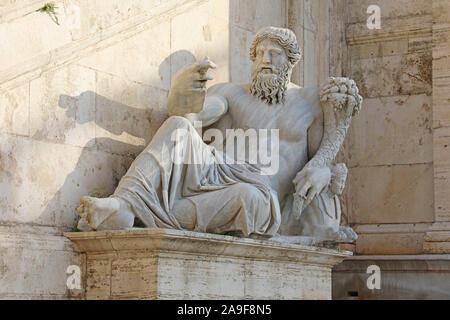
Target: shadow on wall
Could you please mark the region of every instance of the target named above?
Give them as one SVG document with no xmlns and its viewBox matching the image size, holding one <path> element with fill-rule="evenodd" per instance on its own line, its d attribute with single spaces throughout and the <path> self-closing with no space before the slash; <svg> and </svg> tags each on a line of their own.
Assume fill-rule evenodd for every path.
<svg viewBox="0 0 450 320">
<path fill-rule="evenodd" d="M 79 219 L 76 209 L 79 204 L 79 197 L 86 195 L 105 197 L 113 193 L 121 178 L 125 174 L 135 157 L 144 149 L 163 122 L 167 119 L 168 115 L 166 107 L 167 92 L 163 92 L 165 97 L 156 99 L 152 94 L 161 94 L 161 90 L 154 91 L 150 90 L 146 96 L 149 100 L 144 108 L 137 108 L 107 98 L 92 91 L 86 91 L 77 96 L 60 95 L 58 106 L 65 110 L 65 115 L 79 124 L 94 122 L 96 126 L 95 138 L 88 141 L 83 148 L 80 156 L 73 170 L 65 179 L 63 184 L 51 199 L 41 215 L 54 217 L 55 225 L 71 229 Z M 159 66 L 159 74 L 161 78 L 163 74 L 172 76 L 184 66 L 193 63 L 196 59 L 193 54 L 185 50 L 180 50 L 167 57 Z M 93 102 L 95 106 L 83 106 L 84 110 L 88 109 L 96 111 L 89 115 L 79 114 L 79 102 Z M 126 101 L 128 96 L 120 98 Z"/>
<path fill-rule="evenodd" d="M 164 75 L 170 74 L 170 79 L 172 79 L 175 74 L 183 67 L 194 63 L 197 59 L 201 59 L 205 57 L 195 57 L 190 51 L 184 50 L 179 50 L 166 57 L 163 61 L 159 66 L 158 72 L 161 79 L 162 79 Z"/>
<path fill-rule="evenodd" d="M 100 150 L 117 154 L 129 154 L 136 155 L 142 150 L 142 146 L 148 144 L 152 135 L 151 129 L 153 124 L 152 115 L 154 110 L 149 108 L 143 109 L 132 107 L 109 99 L 92 91 L 87 91 L 77 96 L 60 95 L 58 106 L 64 110 L 67 118 L 71 118 L 79 124 L 84 124 L 90 122 L 95 122 L 96 126 L 96 137 L 86 144 L 85 147 L 91 147 L 94 145 Z M 91 113 L 91 117 L 84 117 L 78 114 L 78 105 L 79 101 L 95 101 L 95 113 Z M 115 141 L 124 142 L 120 140 L 120 136 L 126 136 L 129 140 L 140 141 L 142 145 L 123 143 L 118 150 Z M 99 136 L 107 136 L 111 139 L 103 139 L 97 138 Z"/>
</svg>

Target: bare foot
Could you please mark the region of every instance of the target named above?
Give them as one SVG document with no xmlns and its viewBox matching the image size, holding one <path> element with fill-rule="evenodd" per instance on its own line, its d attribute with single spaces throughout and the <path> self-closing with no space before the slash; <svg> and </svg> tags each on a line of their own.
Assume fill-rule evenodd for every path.
<svg viewBox="0 0 450 320">
<path fill-rule="evenodd" d="M 120 203 L 117 199 L 113 198 L 98 198 L 85 196 L 80 198 L 81 205 L 79 206 L 77 210 L 81 217 L 89 226 L 95 230 L 98 226 L 110 216 L 115 213 L 119 211 L 120 207 Z"/>
<path fill-rule="evenodd" d="M 81 218 L 78 222 L 77 227 L 77 229 L 83 232 L 87 232 L 92 231 L 94 230 L 89 226 L 85 220 L 86 219 Z"/>
<path fill-rule="evenodd" d="M 337 238 L 336 240 L 340 242 L 351 242 L 355 241 L 358 237 L 354 230 L 350 227 L 346 226 L 341 226 L 340 225 L 339 230 L 337 233 Z"/>
</svg>

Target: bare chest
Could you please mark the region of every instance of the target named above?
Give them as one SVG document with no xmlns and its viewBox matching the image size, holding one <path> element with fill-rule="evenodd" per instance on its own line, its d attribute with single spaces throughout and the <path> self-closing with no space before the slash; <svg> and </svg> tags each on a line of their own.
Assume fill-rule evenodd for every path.
<svg viewBox="0 0 450 320">
<path fill-rule="evenodd" d="M 300 142 L 306 139 L 307 131 L 314 119 L 314 111 L 312 105 L 298 96 L 287 96 L 285 104 L 271 105 L 267 104 L 250 95 L 246 95 L 236 99 L 230 99 L 229 104 L 229 115 L 232 129 L 244 129 L 242 130 L 255 129 L 278 130 L 280 140 L 291 143 Z"/>
</svg>

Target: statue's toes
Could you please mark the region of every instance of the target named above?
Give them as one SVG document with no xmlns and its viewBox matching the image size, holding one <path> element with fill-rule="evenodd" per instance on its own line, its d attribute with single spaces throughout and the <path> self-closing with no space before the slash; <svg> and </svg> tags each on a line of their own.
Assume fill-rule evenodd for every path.
<svg viewBox="0 0 450 320">
<path fill-rule="evenodd" d="M 349 227 L 349 231 L 350 235 L 349 235 L 352 240 L 357 240 L 358 236 L 354 230 L 350 228 Z"/>
<path fill-rule="evenodd" d="M 85 232 L 92 231 L 94 230 L 86 221 L 84 218 L 81 218 L 79 221 L 77 226 L 78 230 Z"/>
<path fill-rule="evenodd" d="M 79 212 L 80 217 L 87 220 L 88 216 L 88 210 L 86 206 L 82 204 L 83 205 L 81 205 L 77 208 L 78 214 Z"/>
<path fill-rule="evenodd" d="M 351 227 L 343 226 L 341 228 L 342 231 L 345 235 L 346 239 L 353 241 L 357 239 L 358 237 L 356 233 Z"/>
</svg>

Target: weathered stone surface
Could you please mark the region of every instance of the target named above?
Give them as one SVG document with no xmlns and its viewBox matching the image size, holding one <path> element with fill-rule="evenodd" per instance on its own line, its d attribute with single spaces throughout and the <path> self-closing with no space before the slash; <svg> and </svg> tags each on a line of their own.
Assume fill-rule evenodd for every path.
<svg viewBox="0 0 450 320">
<path fill-rule="evenodd" d="M 404 254 L 419 254 L 423 253 L 424 239 L 424 233 L 413 232 L 415 233 L 367 233 L 359 234 L 356 243 L 356 251 L 358 255 L 365 255 L 369 254 L 374 255 L 378 254 L 381 255 Z"/>
<path fill-rule="evenodd" d="M 420 300 L 429 299 L 450 299 L 450 287 L 449 283 L 450 269 L 450 263 L 449 256 L 444 254 L 438 255 L 425 254 L 423 255 L 374 255 L 356 256 L 349 259 L 340 264 L 333 269 L 333 299 L 416 299 Z M 380 289 L 369 289 L 367 286 L 367 280 L 370 275 L 366 269 L 371 265 L 379 266 L 381 278 L 381 285 Z"/>
<path fill-rule="evenodd" d="M 436 221 L 450 221 L 450 197 L 448 196 L 450 191 L 450 165 L 447 165 L 435 167 L 434 174 L 434 185 L 435 207 L 435 217 Z"/>
<path fill-rule="evenodd" d="M 165 59 L 169 57 L 170 53 L 170 21 L 165 21 L 161 23 L 154 25 L 147 30 L 141 32 L 128 39 L 126 39 L 86 57 L 80 60 L 78 64 L 97 70 L 117 76 L 123 79 L 137 82 L 166 90 L 170 88 L 170 69 L 166 65 L 171 66 Z"/>
<path fill-rule="evenodd" d="M 46 53 L 51 50 L 62 46 L 71 42 L 71 37 L 69 28 L 65 25 L 58 25 L 45 13 L 31 11 L 31 12 L 9 23 L 4 23 L 0 24 L 0 39 L 2 39 L 2 47 L 9 50 L 1 50 L 0 55 L 0 70 L 4 70 L 24 62 L 40 54 Z"/>
<path fill-rule="evenodd" d="M 357 118 L 352 122 L 347 143 L 348 163 L 349 167 L 402 164 L 429 163 L 433 161 L 433 154 L 432 115 L 431 111 L 432 105 L 432 100 L 430 96 L 422 95 L 414 95 L 410 96 L 401 96 L 364 99 L 364 107 Z"/>
<path fill-rule="evenodd" d="M 90 91 L 95 91 L 95 71 L 75 65 L 71 65 L 60 69 L 43 74 L 41 78 L 34 80 L 30 83 L 30 136 L 36 140 L 46 141 L 82 147 L 84 146 L 95 137 L 95 126 L 92 120 L 95 114 L 95 97 L 86 93 Z"/>
<path fill-rule="evenodd" d="M 435 165 L 437 168 L 446 167 L 449 165 L 450 153 L 450 127 L 438 127 L 433 130 L 433 140 L 434 152 L 433 156 Z"/>
<path fill-rule="evenodd" d="M 412 164 L 410 165 L 374 166 L 349 168 L 349 174 L 346 200 L 349 212 L 349 223 L 408 223 L 429 222 L 433 221 L 433 169 L 432 164 Z"/>
<path fill-rule="evenodd" d="M 136 16 L 150 13 L 152 9 L 153 9 L 161 3 L 161 0 L 111 0 L 107 1 L 75 0 L 70 2 L 70 6 L 77 6 L 80 13 L 80 24 L 78 37 L 85 37 L 89 35 L 100 31 Z"/>
<path fill-rule="evenodd" d="M 436 185 L 433 143 L 435 139 L 433 129 L 443 124 L 436 120 L 436 112 L 442 114 L 447 112 L 445 108 L 436 104 L 434 70 L 436 70 L 435 58 L 434 21 L 432 6 L 424 6 L 423 2 L 414 0 L 387 1 L 381 0 L 376 2 L 351 0 L 348 4 L 348 10 L 346 34 L 349 52 L 348 70 L 350 75 L 359 83 L 365 106 L 359 118 L 354 121 L 350 130 L 344 156 L 351 166 L 344 208 L 350 223 L 354 223 L 359 236 L 356 252 L 360 254 L 394 254 L 423 253 L 423 236 L 427 229 L 426 223 L 433 222 L 437 190 Z M 373 3 L 381 8 L 381 30 L 367 29 L 366 22 L 369 14 L 365 11 Z M 404 223 L 425 224 L 423 229 L 391 228 L 390 223 L 394 226 Z M 364 224 L 377 224 L 382 230 L 363 230 Z M 443 93 L 445 85 L 441 86 Z M 441 106 L 446 103 L 442 100 Z"/>
<path fill-rule="evenodd" d="M 407 54 L 409 49 L 408 44 L 408 39 L 403 38 L 396 40 L 370 43 L 356 44 L 349 47 L 351 59 L 357 60 L 360 59 L 370 59 L 379 57 L 396 56 Z"/>
<path fill-rule="evenodd" d="M 36 227 L 33 232 L 19 232 L 7 227 L 0 227 L 0 299 L 45 299 L 80 298 L 82 290 L 68 290 L 66 283 L 68 275 L 66 272 L 68 265 L 82 266 L 83 256 L 74 252 L 72 245 L 65 237 L 47 234 L 38 234 Z"/>
<path fill-rule="evenodd" d="M 105 73 L 97 72 L 96 83 L 96 92 L 87 92 L 95 99 L 95 127 L 96 144 L 101 150 L 112 153 L 137 156 L 150 141 L 153 135 L 163 122 L 168 116 L 167 109 L 167 91 L 132 81 L 126 81 L 114 76 Z"/>
<path fill-rule="evenodd" d="M 274 299 L 329 299 L 331 295 L 331 267 L 342 260 L 351 253 L 321 248 L 277 243 L 272 241 L 245 239 L 216 235 L 164 229 L 70 233 L 65 233 L 77 246 L 78 251 L 87 253 L 87 276 L 86 298 L 116 299 Z"/>
<path fill-rule="evenodd" d="M 231 82 L 238 83 L 250 83 L 251 79 L 251 62 L 249 58 L 249 50 L 255 34 L 240 27 L 235 26 L 231 26 L 231 30 L 230 34 L 234 35 L 230 39 L 230 77 Z"/>
<path fill-rule="evenodd" d="M 449 56 L 450 45 L 449 16 L 450 8 L 447 2 L 439 0 L 433 2 L 433 65 L 433 124 L 434 132 L 433 136 L 434 158 L 434 175 L 435 183 L 434 187 L 435 199 L 435 219 L 439 222 L 450 221 L 450 160 L 450 94 L 448 89 L 450 82 L 450 54 Z M 448 242 L 444 243 L 434 242 L 427 242 L 425 246 L 425 251 L 435 253 L 450 252 L 450 248 Z M 450 230 L 448 226 L 445 230 Z"/>
<path fill-rule="evenodd" d="M 313 31 L 305 30 L 304 33 L 303 59 L 304 60 L 303 65 L 304 74 L 303 85 L 306 87 L 317 87 L 321 85 L 319 78 L 320 77 L 318 67 L 320 63 L 319 60 L 323 57 L 318 54 L 319 44 L 317 43 L 318 37 L 318 33 Z"/>
<path fill-rule="evenodd" d="M 365 15 L 364 22 L 352 23 L 347 24 L 346 32 L 346 36 L 350 45 L 361 43 L 379 42 L 392 40 L 411 36 L 415 37 L 420 36 L 431 36 L 432 24 L 432 14 L 427 14 L 415 16 L 407 16 L 395 18 L 383 18 L 383 14 L 381 11 L 381 29 L 368 29 L 366 21 L 369 15 Z"/>
<path fill-rule="evenodd" d="M 450 253 L 450 231 L 432 231 L 426 233 L 424 239 L 424 250 L 426 253 L 437 254 L 446 254 Z"/>
<path fill-rule="evenodd" d="M 449 103 L 450 95 L 448 91 L 448 87 L 450 86 L 450 77 L 437 78 L 435 76 L 433 79 L 433 127 L 438 128 L 442 126 L 449 127 L 450 125 L 450 107 Z"/>
<path fill-rule="evenodd" d="M 357 60 L 352 63 L 350 67 L 351 76 L 356 82 L 360 84 L 361 95 L 366 98 L 403 95 L 424 94 L 431 95 L 431 72 L 432 64 L 431 53 L 416 53 L 400 56 L 385 56 L 378 58 L 370 58 Z M 374 77 L 375 73 L 378 76 Z"/>
<path fill-rule="evenodd" d="M 249 59 L 249 51 L 251 43 L 258 29 L 269 25 L 273 26 L 284 27 L 285 23 L 285 8 L 283 1 L 255 0 L 248 1 L 230 0 L 230 35 L 229 39 L 230 53 L 230 61 L 229 65 L 230 73 L 230 81 L 236 83 L 250 83 L 250 76 L 251 62 Z M 300 48 L 303 42 L 296 31 L 297 40 L 299 41 Z"/>
<path fill-rule="evenodd" d="M 448 2 L 445 0 L 433 0 L 432 5 L 432 11 L 434 26 L 437 29 L 445 29 L 445 28 L 450 26 L 449 19 L 448 19 L 450 12 L 450 7 L 448 6 Z"/>
<path fill-rule="evenodd" d="M 189 34 L 189 37 L 170 37 L 171 58 L 170 62 L 171 72 L 171 78 L 182 67 L 192 63 L 197 60 L 201 60 L 207 56 L 218 66 L 214 71 L 214 80 L 209 85 L 216 83 L 225 82 L 229 81 L 229 44 L 230 40 L 229 31 L 229 18 L 227 14 L 229 3 L 225 0 L 207 1 L 206 2 L 192 9 L 178 15 L 171 20 L 171 32 L 174 34 Z M 196 24 L 191 22 L 196 20 Z"/>
<path fill-rule="evenodd" d="M 85 292 L 85 298 L 89 300 L 92 299 L 106 299 L 109 295 L 111 291 L 110 285 L 111 283 L 110 277 L 111 271 L 111 264 L 109 260 L 105 259 L 86 259 L 86 273 L 85 277 L 86 281 L 86 288 L 83 288 Z M 86 290 L 87 287 L 90 290 Z"/>
<path fill-rule="evenodd" d="M 399 0 L 395 1 L 385 0 L 379 0 L 375 1 L 371 0 L 350 0 L 348 3 L 348 23 L 363 22 L 365 23 L 369 15 L 367 12 L 367 8 L 371 5 L 376 5 L 380 6 L 382 19 L 398 19 L 399 17 L 412 16 L 414 17 L 431 14 L 431 6 L 427 5 L 426 6 L 422 0 Z M 384 27 L 382 23 L 382 28 Z"/>
<path fill-rule="evenodd" d="M 131 162 L 132 158 L 113 155 L 87 148 L 82 149 L 78 147 L 37 141 L 20 137 L 11 137 L 3 135 L 0 144 L 2 151 L 0 177 L 0 202 L 2 214 L 0 218 L 1 222 L 12 222 L 29 223 L 64 227 L 67 231 L 73 227 L 77 218 L 76 208 L 79 202 L 79 197 L 86 194 L 94 194 L 100 196 L 109 195 L 127 169 Z M 59 174 L 55 174 L 56 167 Z"/>
<path fill-rule="evenodd" d="M 232 23 L 252 32 L 256 33 L 256 31 L 265 26 L 273 26 L 282 27 L 285 22 L 285 10 L 283 1 L 259 0 L 250 0 L 246 1 L 232 0 L 230 0 Z"/>
<path fill-rule="evenodd" d="M 26 136 L 29 135 L 29 83 L 26 84 L 9 91 L 0 91 L 0 131 L 2 132 Z"/>
</svg>

